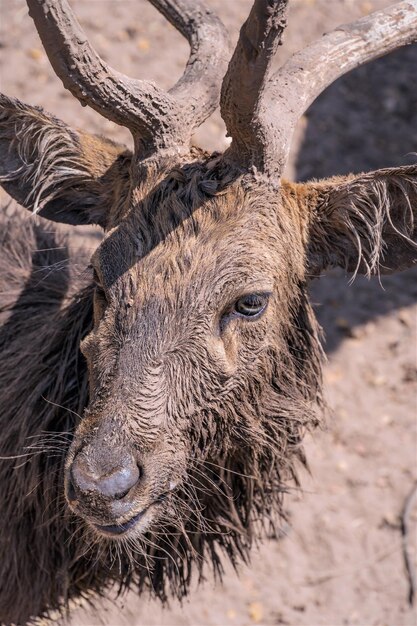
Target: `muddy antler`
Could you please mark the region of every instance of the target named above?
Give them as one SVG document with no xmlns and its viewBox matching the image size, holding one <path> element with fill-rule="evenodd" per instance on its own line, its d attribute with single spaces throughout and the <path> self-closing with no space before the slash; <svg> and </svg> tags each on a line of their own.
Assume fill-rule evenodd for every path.
<svg viewBox="0 0 417 626">
<path fill-rule="evenodd" d="M 189 142 L 192 132 L 208 117 L 218 104 L 220 85 L 228 61 L 228 38 L 224 27 L 218 18 L 197 0 L 149 0 L 190 43 L 191 53 L 182 77 L 167 93 L 150 82 L 130 78 L 109 67 L 93 49 L 66 0 L 27 0 L 30 14 L 34 21 L 46 52 L 55 72 L 69 91 L 84 105 L 88 105 L 108 119 L 130 129 L 136 140 L 147 153 L 160 149 L 174 147 L 178 149 Z"/>
<path fill-rule="evenodd" d="M 288 0 L 256 0 L 246 21 L 241 28 L 239 39 L 223 82 L 221 97 L 221 112 L 229 134 L 234 139 L 230 151 L 240 156 L 240 160 L 257 163 L 257 156 L 262 154 L 263 146 L 268 144 L 268 137 L 263 135 L 264 127 L 258 113 L 258 107 L 267 84 L 267 74 L 276 51 L 281 42 L 286 23 L 286 13 Z"/>
<path fill-rule="evenodd" d="M 233 139 L 229 152 L 232 157 L 247 166 L 254 165 L 269 176 L 276 177 L 281 174 L 287 159 L 293 131 L 298 120 L 318 95 L 335 80 L 350 70 L 400 47 L 417 41 L 417 0 L 405 1 L 336 29 L 292 56 L 273 77 L 267 77 L 272 56 L 281 40 L 285 24 L 285 12 L 289 0 L 255 0 L 252 10 L 241 31 L 239 40 L 223 84 L 221 101 L 222 113 L 229 133 Z"/>
</svg>

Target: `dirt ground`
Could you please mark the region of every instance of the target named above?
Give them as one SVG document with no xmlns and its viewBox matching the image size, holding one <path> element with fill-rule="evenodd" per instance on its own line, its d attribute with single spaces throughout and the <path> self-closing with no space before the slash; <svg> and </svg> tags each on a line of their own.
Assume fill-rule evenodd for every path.
<svg viewBox="0 0 417 626">
<path fill-rule="evenodd" d="M 403 626 L 417 624 L 417 617 L 407 604 L 408 587 L 403 563 L 399 517 L 406 497 L 417 480 L 417 365 L 416 361 L 417 275 L 415 270 L 381 282 L 358 279 L 351 286 L 341 273 L 334 272 L 313 286 L 312 297 L 325 332 L 328 362 L 325 368 L 326 393 L 330 411 L 326 429 L 305 441 L 312 474 L 302 476 L 304 494 L 292 494 L 286 502 L 292 522 L 283 541 L 267 540 L 253 553 L 252 564 L 240 568 L 239 577 L 227 566 L 222 586 L 209 579 L 182 606 L 174 602 L 165 611 L 156 603 L 131 595 L 93 615 L 80 609 L 73 613 L 70 625 L 153 626 L 244 626 L 252 624 L 319 625 Z M 411 163 L 417 148 L 417 46 L 412 46 L 353 72 L 328 89 L 300 122 L 287 174 L 296 180 Z M 98 52 L 121 72 L 153 81 L 168 88 L 180 74 L 187 56 L 187 45 L 145 0 L 72 0 L 72 4 Z M 130 144 L 128 133 L 77 103 L 53 75 L 22 0 L 1 0 L 0 67 L 1 91 L 33 104 L 40 105 L 70 123 Z M 385 0 L 292 0 L 289 26 L 281 59 L 336 25 L 391 4 Z M 228 25 L 234 41 L 251 4 L 250 0 L 207 0 Z M 199 130 L 195 141 L 210 149 L 224 149 L 226 142 L 222 121 L 217 113 Z M 417 566 L 417 509 L 413 511 L 409 545 Z"/>
</svg>

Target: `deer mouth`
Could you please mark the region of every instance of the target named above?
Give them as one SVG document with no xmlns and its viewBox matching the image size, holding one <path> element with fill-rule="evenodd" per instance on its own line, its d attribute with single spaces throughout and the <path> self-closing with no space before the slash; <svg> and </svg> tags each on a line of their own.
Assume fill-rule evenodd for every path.
<svg viewBox="0 0 417 626">
<path fill-rule="evenodd" d="M 148 511 L 152 508 L 154 508 L 161 504 L 166 498 L 168 494 L 167 493 L 163 493 L 153 502 L 125 522 L 119 524 L 101 525 L 94 523 L 91 525 L 102 534 L 109 536 L 113 536 L 122 535 L 133 529 L 145 516 Z"/>
<path fill-rule="evenodd" d="M 141 520 L 152 505 L 150 505 L 135 515 L 127 521 L 121 524 L 105 525 L 100 525 L 94 524 L 95 529 L 99 530 L 102 533 L 109 535 L 121 535 L 125 533 L 134 527 Z"/>
</svg>

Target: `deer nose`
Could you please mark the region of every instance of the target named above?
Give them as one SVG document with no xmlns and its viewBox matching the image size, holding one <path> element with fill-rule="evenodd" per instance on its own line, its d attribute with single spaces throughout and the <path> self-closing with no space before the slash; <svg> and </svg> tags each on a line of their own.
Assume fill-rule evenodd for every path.
<svg viewBox="0 0 417 626">
<path fill-rule="evenodd" d="M 79 491 L 83 492 L 94 491 L 108 498 L 117 499 L 121 499 L 138 483 L 141 473 L 136 460 L 131 456 L 125 456 L 118 460 L 117 464 L 109 464 L 107 461 L 107 467 L 101 467 L 96 463 L 88 458 L 86 454 L 80 451 L 75 458 L 70 471 L 69 480 L 68 492 L 76 497 L 76 492 Z"/>
</svg>

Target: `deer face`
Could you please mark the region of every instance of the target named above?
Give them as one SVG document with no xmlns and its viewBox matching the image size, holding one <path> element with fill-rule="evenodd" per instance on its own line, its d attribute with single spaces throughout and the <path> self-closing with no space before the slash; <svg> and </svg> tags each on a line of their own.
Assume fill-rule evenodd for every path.
<svg viewBox="0 0 417 626">
<path fill-rule="evenodd" d="M 272 183 L 263 176 L 234 167 L 228 157 L 183 156 L 179 164 L 152 169 L 139 184 L 129 151 L 104 141 L 75 134 L 37 110 L 15 109 L 12 101 L 7 108 L 6 138 L 11 126 L 38 127 L 34 144 L 25 141 L 13 158 L 27 164 L 37 154 L 39 137 L 55 151 L 43 161 L 58 167 L 56 176 L 64 176 L 60 185 L 47 188 L 51 173 L 39 171 L 36 158 L 23 179 L 31 188 L 28 198 L 46 197 L 41 211 L 46 217 L 73 223 L 99 222 L 107 234 L 90 261 L 95 283 L 93 330 L 80 346 L 89 366 L 90 403 L 74 436 L 66 462 L 65 488 L 68 504 L 96 535 L 117 538 L 138 538 L 167 527 L 178 533 L 188 527 L 209 528 L 221 545 L 227 530 L 238 543 L 259 516 L 270 517 L 280 510 L 285 481 L 293 475 L 294 460 L 302 457 L 301 442 L 305 429 L 317 423 L 316 407 L 320 406 L 321 356 L 316 323 L 306 295 L 307 278 L 334 264 L 369 273 L 402 269 L 415 261 L 413 208 L 416 196 L 416 166 L 309 184 Z M 15 176 L 13 171 L 3 183 L 13 194 Z M 15 194 L 22 199 L 21 176 Z"/>
<path fill-rule="evenodd" d="M 279 353 L 288 354 L 287 344 L 289 311 L 298 294 L 303 269 L 301 239 L 289 225 L 292 216 L 271 210 L 271 204 L 279 205 L 278 195 L 268 198 L 268 190 L 239 181 L 212 199 L 199 192 L 197 183 L 185 181 L 181 188 L 171 192 L 169 174 L 157 191 L 129 210 L 123 220 L 110 230 L 91 259 L 95 280 L 94 329 L 81 345 L 90 371 L 91 402 L 73 442 L 67 464 L 67 497 L 74 511 L 86 518 L 95 531 L 117 537 L 146 531 L 156 518 L 175 516 L 174 504 L 197 462 L 215 461 L 251 446 L 261 449 L 258 442 L 262 428 L 262 405 L 266 400 L 268 381 Z M 246 408 L 243 416 L 236 412 L 236 397 Z M 164 201 L 157 203 L 159 197 L 164 186 Z M 289 231 L 293 246 L 288 251 Z"/>
<path fill-rule="evenodd" d="M 228 66 L 227 37 L 220 21 L 197 0 L 151 0 L 190 41 L 192 52 L 182 79 L 166 94 L 153 84 L 124 77 L 107 66 L 90 47 L 65 0 L 28 0 L 32 16 L 56 72 L 79 100 L 132 132 L 135 152 L 67 126 L 44 112 L 0 95 L 0 182 L 17 201 L 46 219 L 73 224 L 100 224 L 106 235 L 91 260 L 94 276 L 94 328 L 80 346 L 89 366 L 90 402 L 74 434 L 65 465 L 66 498 L 79 523 L 101 537 L 152 539 L 139 566 L 133 566 L 140 587 L 147 576 L 155 593 L 165 598 L 164 571 L 180 596 L 189 585 L 189 563 L 208 548 L 215 568 L 220 568 L 216 545 L 233 558 L 245 554 L 260 524 L 280 513 L 286 480 L 295 478 L 294 461 L 303 458 L 301 443 L 304 430 L 318 423 L 314 408 L 320 405 L 320 350 L 317 327 L 306 293 L 307 280 L 334 266 L 371 275 L 403 269 L 416 262 L 417 165 L 304 184 L 287 183 L 281 179 L 295 125 L 312 100 L 341 73 L 416 39 L 417 19 L 414 4 L 406 1 L 328 34 L 291 58 L 274 76 L 269 67 L 284 30 L 287 0 L 256 0 Z M 191 134 L 219 105 L 232 142 L 225 154 L 209 156 L 189 148 Z M 104 551 L 105 573 L 122 584 L 131 585 L 131 560 L 115 574 Z M 160 557 L 168 551 L 178 568 L 172 568 Z M 152 572 L 147 569 L 146 555 L 156 554 Z M 168 536 L 178 542 L 167 546 Z"/>
</svg>

